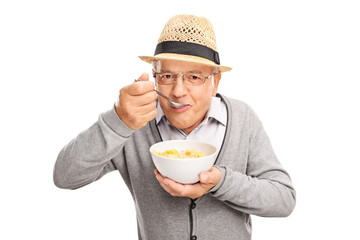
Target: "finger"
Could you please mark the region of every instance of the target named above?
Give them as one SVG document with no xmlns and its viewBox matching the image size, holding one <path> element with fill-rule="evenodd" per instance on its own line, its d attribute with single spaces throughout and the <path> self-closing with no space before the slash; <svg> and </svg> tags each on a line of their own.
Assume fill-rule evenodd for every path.
<svg viewBox="0 0 360 240">
<path fill-rule="evenodd" d="M 148 81 L 149 79 L 149 74 L 148 73 L 144 73 L 136 80 L 139 81 Z"/>
<path fill-rule="evenodd" d="M 156 104 L 156 102 L 155 101 L 145 105 L 139 106 L 133 109 L 134 112 L 135 110 L 138 116 L 146 115 L 152 112 L 157 111 Z"/>
<path fill-rule="evenodd" d="M 166 185 L 168 184 L 165 184 L 165 177 L 163 176 L 162 175 L 157 169 L 154 170 L 156 177 L 160 183 L 161 184 Z"/>
<path fill-rule="evenodd" d="M 156 107 L 156 104 L 157 94 L 153 91 L 145 94 L 141 96 L 132 96 L 128 94 L 121 90 L 120 95 L 117 104 L 117 106 L 130 115 L 138 115 L 139 111 L 141 111 L 141 107 L 146 107 L 146 109 L 150 109 L 147 112 L 151 110 L 151 106 L 153 111 Z M 144 113 L 144 111 L 141 112 Z"/>
<path fill-rule="evenodd" d="M 148 92 L 152 92 L 154 90 L 155 86 L 155 84 L 153 82 L 149 81 L 141 81 L 133 83 L 131 88 L 130 89 L 130 94 L 133 95 L 137 96 L 138 95 L 142 95 Z"/>
<path fill-rule="evenodd" d="M 152 103 L 156 103 L 157 95 L 155 91 L 149 91 L 151 92 L 147 92 L 141 95 L 136 96 L 130 95 L 128 101 L 130 101 L 132 106 L 135 107 L 139 107 L 147 105 Z"/>
<path fill-rule="evenodd" d="M 177 182 L 170 178 L 165 178 L 164 177 L 163 182 L 166 186 L 168 192 L 174 196 L 178 196 L 182 197 L 189 196 L 189 194 L 193 188 L 193 185 L 186 184 L 182 184 Z"/>
<path fill-rule="evenodd" d="M 175 195 L 168 186 L 169 185 L 165 184 L 165 178 L 159 173 L 157 169 L 155 169 L 155 172 L 154 170 L 157 179 L 159 183 L 164 189 L 166 191 L 170 194 L 174 196 L 175 196 Z"/>
<path fill-rule="evenodd" d="M 129 95 L 136 96 L 145 94 L 145 93 L 153 91 L 153 90 L 155 86 L 153 82 L 151 81 L 137 81 L 139 82 L 135 82 L 125 87 L 124 89 Z"/>
<path fill-rule="evenodd" d="M 132 86 L 137 88 L 133 89 L 133 90 L 137 90 L 141 92 L 145 91 L 149 91 L 152 90 L 154 85 L 149 82 L 149 75 L 148 73 L 144 73 L 137 79 L 135 79 L 135 82 L 136 84 Z M 144 84 L 143 82 L 147 82 L 149 83 Z M 136 93 L 132 95 L 139 95 Z M 137 83 L 137 82 L 142 82 L 138 84 Z M 150 88 L 151 86 L 151 90 Z"/>
<path fill-rule="evenodd" d="M 154 170 L 157 180 L 161 183 L 159 184 L 164 185 L 163 187 L 165 186 L 166 188 L 166 185 L 164 181 L 165 179 L 164 175 L 163 177 L 162 174 L 156 169 Z"/>
<path fill-rule="evenodd" d="M 162 176 L 158 171 L 156 168 L 154 171 L 156 177 L 159 182 L 160 182 L 160 181 L 163 177 Z"/>
<path fill-rule="evenodd" d="M 166 191 L 173 196 L 181 196 L 181 191 L 179 188 L 183 187 L 182 184 L 180 184 L 169 178 L 164 177 L 159 173 L 157 169 L 154 170 L 157 179 L 162 187 L 163 187 L 165 191 Z"/>
<path fill-rule="evenodd" d="M 152 111 L 147 113 L 142 114 L 138 114 L 131 120 L 132 124 L 133 124 L 139 128 L 144 127 L 147 123 L 155 118 L 157 114 L 157 109 L 156 109 Z"/>
</svg>

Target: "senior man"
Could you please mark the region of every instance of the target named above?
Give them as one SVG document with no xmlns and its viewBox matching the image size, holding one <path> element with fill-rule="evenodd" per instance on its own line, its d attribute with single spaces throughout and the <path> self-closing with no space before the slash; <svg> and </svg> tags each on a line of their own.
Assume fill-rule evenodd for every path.
<svg viewBox="0 0 360 240">
<path fill-rule="evenodd" d="M 136 208 L 139 239 L 251 239 L 251 214 L 269 217 L 285 217 L 291 213 L 295 205 L 295 192 L 288 174 L 276 158 L 267 135 L 260 121 L 252 109 L 243 102 L 225 97 L 217 92 L 222 73 L 232 69 L 220 64 L 219 55 L 216 48 L 215 34 L 211 24 L 206 18 L 189 15 L 177 15 L 169 20 L 161 33 L 154 56 L 139 56 L 143 60 L 153 64 L 153 73 L 155 84 L 149 80 L 149 75 L 144 73 L 136 81 L 121 89 L 118 100 L 112 109 L 101 114 L 97 122 L 79 135 L 62 149 L 55 164 L 54 175 L 54 183 L 61 188 L 76 189 L 97 180 L 110 171 L 118 170 L 133 196 Z M 200 182 L 193 184 L 181 184 L 163 176 L 155 169 L 149 150 L 150 145 L 161 141 L 173 139 L 188 139 L 208 142 L 220 149 L 213 167 L 199 175 Z M 166 99 L 157 97 L 154 87 L 173 101 L 184 104 L 181 108 L 173 108 Z"/>
</svg>

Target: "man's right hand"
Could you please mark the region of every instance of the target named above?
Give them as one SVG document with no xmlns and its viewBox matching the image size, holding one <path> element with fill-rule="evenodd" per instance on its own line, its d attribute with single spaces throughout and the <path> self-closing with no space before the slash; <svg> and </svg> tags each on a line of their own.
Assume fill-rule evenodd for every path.
<svg viewBox="0 0 360 240">
<path fill-rule="evenodd" d="M 121 120 L 129 127 L 134 130 L 136 130 L 146 125 L 150 121 L 155 118 L 157 113 L 156 102 L 157 95 L 155 91 L 153 91 L 154 87 L 154 83 L 149 81 L 149 76 L 147 73 L 143 73 L 138 80 L 138 81 L 126 86 L 120 90 L 118 100 L 115 106 L 116 112 Z"/>
</svg>

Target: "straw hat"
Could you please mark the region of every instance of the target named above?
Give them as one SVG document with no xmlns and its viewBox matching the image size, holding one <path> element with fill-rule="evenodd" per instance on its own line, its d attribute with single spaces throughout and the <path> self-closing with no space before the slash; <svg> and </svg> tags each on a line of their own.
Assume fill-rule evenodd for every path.
<svg viewBox="0 0 360 240">
<path fill-rule="evenodd" d="M 211 23 L 206 17 L 199 17 L 192 15 L 176 15 L 168 21 L 163 30 L 158 41 L 154 56 L 139 56 L 140 59 L 151 64 L 153 60 L 178 60 L 203 64 L 210 66 L 218 67 L 221 72 L 229 71 L 233 68 L 221 65 L 220 64 L 219 55 L 217 51 L 215 33 Z"/>
</svg>

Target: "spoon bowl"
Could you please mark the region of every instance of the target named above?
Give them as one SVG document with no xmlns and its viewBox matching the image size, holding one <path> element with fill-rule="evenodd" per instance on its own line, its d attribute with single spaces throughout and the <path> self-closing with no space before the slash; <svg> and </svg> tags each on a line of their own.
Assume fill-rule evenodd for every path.
<svg viewBox="0 0 360 240">
<path fill-rule="evenodd" d="M 154 89 L 155 92 L 160 96 L 166 99 L 172 107 L 177 108 L 182 108 L 188 105 L 189 104 L 183 104 L 171 101 L 171 100 L 160 92 L 158 90 Z"/>
</svg>

